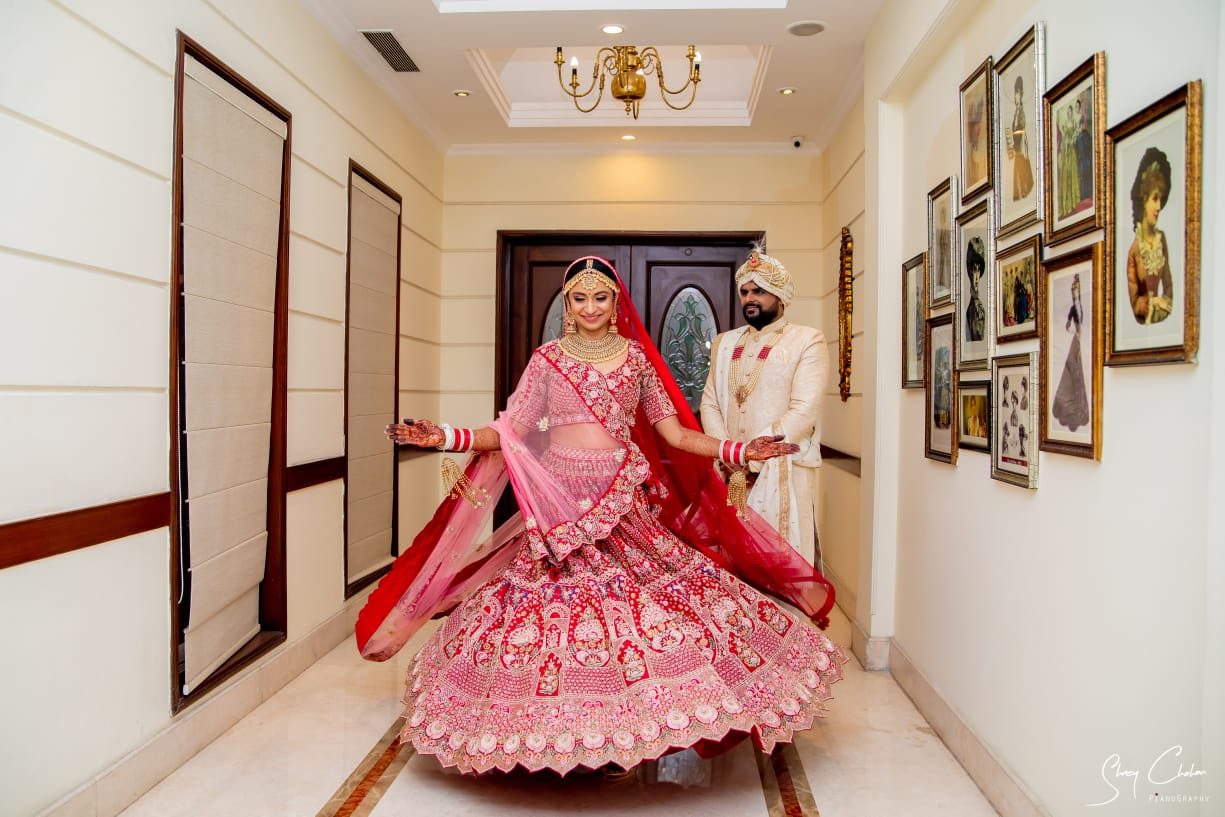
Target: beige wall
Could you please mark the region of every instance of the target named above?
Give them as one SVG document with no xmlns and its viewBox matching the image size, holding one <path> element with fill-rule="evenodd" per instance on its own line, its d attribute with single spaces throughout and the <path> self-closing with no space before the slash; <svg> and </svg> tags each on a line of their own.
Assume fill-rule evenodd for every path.
<svg viewBox="0 0 1225 817">
<path fill-rule="evenodd" d="M 807 152 L 762 156 L 728 154 L 664 155 L 619 151 L 604 155 L 449 155 L 446 161 L 442 291 L 443 295 L 441 413 L 450 423 L 479 424 L 493 419 L 496 242 L 498 230 L 689 231 L 765 230 L 769 252 L 783 259 L 794 275 L 797 295 L 792 314 L 819 327 L 822 316 L 824 243 L 821 237 L 822 162 L 819 154 Z"/>
<path fill-rule="evenodd" d="M 436 413 L 441 292 L 442 156 L 353 64 L 297 3 L 185 0 L 162 3 L 17 0 L 3 4 L 0 42 L 0 174 L 6 188 L 0 206 L 0 344 L 10 352 L 0 356 L 0 523 L 168 490 L 167 383 L 175 30 L 183 30 L 292 113 L 288 463 L 298 463 L 343 454 L 344 293 L 348 162 L 352 157 L 404 196 L 402 401 L 420 413 Z M 169 541 L 164 529 L 0 571 L 0 635 L 8 668 L 0 698 L 0 781 L 5 813 L 28 814 L 45 807 L 174 724 L 170 714 Z M 280 655 L 342 610 L 341 485 L 337 482 L 291 495 L 288 505 L 289 644 L 277 650 Z M 436 466 L 424 458 L 404 467 L 403 478 L 424 488 L 402 492 L 402 518 L 410 529 L 423 522 L 437 498 Z"/>
<path fill-rule="evenodd" d="M 858 458 L 862 452 L 862 423 L 864 351 L 864 321 L 872 316 L 863 307 L 865 218 L 863 106 L 861 101 L 853 106 L 822 156 L 823 191 L 821 221 L 822 278 L 819 325 L 824 329 L 829 346 L 831 372 L 822 413 L 822 443 Z M 853 619 L 858 604 L 860 538 L 859 534 L 860 478 L 837 465 L 835 461 L 826 461 L 821 468 L 818 504 L 818 524 L 826 577 L 834 583 L 840 607 Z M 841 229 L 848 226 L 853 239 L 853 285 L 851 394 L 844 403 L 839 393 L 837 326 L 837 293 Z"/>
<path fill-rule="evenodd" d="M 1208 311 L 1198 365 L 1106 369 L 1104 378 L 1103 451 L 1101 463 L 1041 452 L 1039 489 L 1034 493 L 991 480 L 987 455 L 963 451 L 955 467 L 923 458 L 923 393 L 899 390 L 899 268 L 925 245 L 925 192 L 957 169 L 957 86 L 988 54 L 999 56 L 1036 20 L 1046 20 L 1048 85 L 1060 79 L 1097 49 L 1107 51 L 1107 121 L 1111 126 L 1190 79 L 1204 78 L 1204 304 L 1220 303 L 1217 254 L 1220 133 L 1218 111 L 1220 31 L 1217 3 L 1177 0 L 1160 5 L 1114 2 L 903 2 L 887 3 L 869 38 L 865 63 L 869 270 L 880 270 L 866 288 L 875 319 L 868 342 L 873 365 L 863 424 L 874 431 L 865 448 L 865 529 L 869 558 L 870 615 L 860 598 L 860 622 L 872 637 L 890 639 L 995 759 L 1051 814 L 1075 814 L 1112 795 L 1100 773 L 1111 753 L 1143 775 L 1137 801 L 1129 788 L 1104 814 L 1146 814 L 1161 806 L 1146 801 L 1145 771 L 1165 749 L 1181 744 L 1184 767 L 1211 768 L 1206 760 L 1220 757 L 1220 693 L 1207 682 L 1221 677 L 1221 647 L 1209 640 L 1206 611 L 1221 592 L 1220 521 L 1207 487 L 1221 484 L 1223 463 L 1206 442 L 1219 437 L 1221 337 Z M 1159 788 L 1168 793 L 1221 790 L 1210 775 Z M 1019 342 L 1002 351 L 1030 351 L 1037 342 Z M 1178 406 L 1178 420 L 1153 422 Z M 1216 813 L 1215 800 L 1197 813 Z"/>
</svg>

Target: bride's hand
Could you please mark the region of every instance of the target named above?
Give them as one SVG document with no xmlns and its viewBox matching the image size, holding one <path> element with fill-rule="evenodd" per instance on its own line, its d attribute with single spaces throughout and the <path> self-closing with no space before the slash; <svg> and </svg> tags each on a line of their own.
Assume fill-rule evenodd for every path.
<svg viewBox="0 0 1225 817">
<path fill-rule="evenodd" d="M 406 418 L 403 423 L 387 425 L 385 430 L 387 437 L 397 444 L 411 445 L 424 448 L 436 447 L 445 443 L 445 433 L 441 428 L 429 420 Z"/>
<path fill-rule="evenodd" d="M 784 435 L 765 436 L 755 438 L 747 443 L 745 453 L 746 461 L 764 461 L 775 457 L 796 454 L 800 450 L 798 445 L 791 443 L 783 442 Z"/>
</svg>

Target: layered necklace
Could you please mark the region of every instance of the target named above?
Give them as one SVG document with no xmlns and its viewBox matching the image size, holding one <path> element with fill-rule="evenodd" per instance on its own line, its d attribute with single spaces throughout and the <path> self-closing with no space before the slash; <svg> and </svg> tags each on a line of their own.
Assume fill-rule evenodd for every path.
<svg viewBox="0 0 1225 817">
<path fill-rule="evenodd" d="M 781 335 L 783 330 L 781 327 L 772 332 L 765 339 L 762 347 L 756 356 L 755 362 L 747 376 L 743 375 L 742 368 L 742 361 L 746 345 L 750 334 L 749 330 L 743 332 L 739 341 L 733 350 L 730 375 L 738 407 L 743 405 L 755 388 L 761 375 L 765 362 L 773 348 L 773 345 Z"/>
<path fill-rule="evenodd" d="M 627 347 L 627 340 L 622 336 L 612 332 L 608 332 L 598 339 L 592 340 L 577 332 L 573 334 L 564 335 L 559 342 L 562 349 L 568 356 L 578 361 L 591 364 L 603 363 L 616 358 L 624 353 Z"/>
</svg>

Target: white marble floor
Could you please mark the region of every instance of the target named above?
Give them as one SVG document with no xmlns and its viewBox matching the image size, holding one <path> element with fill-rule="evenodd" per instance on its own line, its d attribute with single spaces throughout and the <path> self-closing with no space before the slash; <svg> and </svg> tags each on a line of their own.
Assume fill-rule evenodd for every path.
<svg viewBox="0 0 1225 817">
<path fill-rule="evenodd" d="M 700 815 L 706 817 L 895 816 L 988 817 L 996 813 L 888 673 L 865 673 L 853 658 L 844 669 L 845 679 L 835 686 L 830 716 L 774 757 L 761 757 L 747 741 L 711 762 L 683 752 L 637 768 L 628 778 L 608 779 L 597 773 L 566 776 L 521 773 L 466 776 L 442 770 L 436 761 L 393 743 L 405 668 L 415 644 L 384 665 L 363 662 L 347 640 L 124 811 L 124 817 L 174 817 L 181 815 L 373 817 L 581 814 Z M 831 637 L 846 644 L 851 628 L 840 616 L 831 626 Z"/>
</svg>

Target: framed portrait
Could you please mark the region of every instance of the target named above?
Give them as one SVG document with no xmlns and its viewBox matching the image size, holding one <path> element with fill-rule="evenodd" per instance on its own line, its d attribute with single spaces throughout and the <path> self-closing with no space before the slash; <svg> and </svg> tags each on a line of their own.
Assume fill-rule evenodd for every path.
<svg viewBox="0 0 1225 817">
<path fill-rule="evenodd" d="M 937 308 L 951 303 L 953 292 L 953 239 L 954 221 L 956 217 L 958 181 L 956 176 L 951 176 L 936 186 L 927 196 L 928 238 L 928 309 Z"/>
<path fill-rule="evenodd" d="M 993 178 L 992 146 L 994 141 L 992 131 L 993 120 L 991 82 L 992 59 L 988 56 L 960 86 L 959 109 L 960 113 L 961 203 L 965 204 L 991 187 Z"/>
<path fill-rule="evenodd" d="M 956 463 L 957 453 L 955 432 L 956 426 L 956 404 L 954 398 L 954 337 L 951 313 L 926 320 L 925 354 L 925 384 L 926 406 L 925 457 L 952 464 Z"/>
<path fill-rule="evenodd" d="M 990 381 L 982 380 L 964 381 L 959 372 L 957 388 L 957 415 L 958 419 L 957 448 L 989 452 L 991 435 L 991 412 L 992 406 Z"/>
<path fill-rule="evenodd" d="M 1043 97 L 1043 165 L 1045 197 L 1045 241 L 1047 246 L 1102 227 L 1102 161 L 1105 124 L 1105 52 L 1097 52 L 1054 86 Z"/>
<path fill-rule="evenodd" d="M 902 388 L 924 388 L 924 360 L 925 324 L 927 316 L 927 253 L 920 253 L 902 264 Z"/>
<path fill-rule="evenodd" d="M 1000 236 L 1010 235 L 1037 221 L 1043 214 L 1043 191 L 1040 174 L 1043 167 L 1043 93 L 1045 89 L 1045 58 L 1044 25 L 1039 22 L 1029 29 L 993 67 L 993 85 L 995 92 L 995 136 L 997 221 Z"/>
<path fill-rule="evenodd" d="M 1030 489 L 1037 488 L 1038 464 L 1038 442 L 1034 435 L 1038 419 L 1037 357 L 1035 353 L 993 358 L 991 383 L 992 407 L 991 476 L 996 479 Z"/>
<path fill-rule="evenodd" d="M 992 287 L 995 315 L 995 332 L 997 342 L 1003 343 L 1037 336 L 1040 312 L 1038 278 L 1038 271 L 1040 264 L 1040 238 L 1035 235 L 1004 250 L 998 252 L 995 261 L 995 273 Z"/>
<path fill-rule="evenodd" d="M 1040 449 L 1100 460 L 1101 447 L 1102 377 L 1102 347 L 1101 310 L 1102 244 L 1096 244 L 1045 263 L 1042 276 L 1043 336 L 1040 345 L 1040 373 L 1042 414 L 1040 420 Z"/>
<path fill-rule="evenodd" d="M 992 315 L 991 274 L 994 251 L 991 197 L 990 193 L 986 199 L 961 213 L 957 220 L 956 243 L 957 252 L 955 262 L 957 284 L 954 309 L 958 357 L 956 366 L 958 370 L 986 369 L 989 364 L 991 345 Z"/>
<path fill-rule="evenodd" d="M 1196 79 L 1106 131 L 1105 158 L 1106 261 L 1105 276 L 1106 365 L 1194 362 L 1198 350 L 1199 328 L 1202 155 L 1202 83 Z"/>
</svg>

